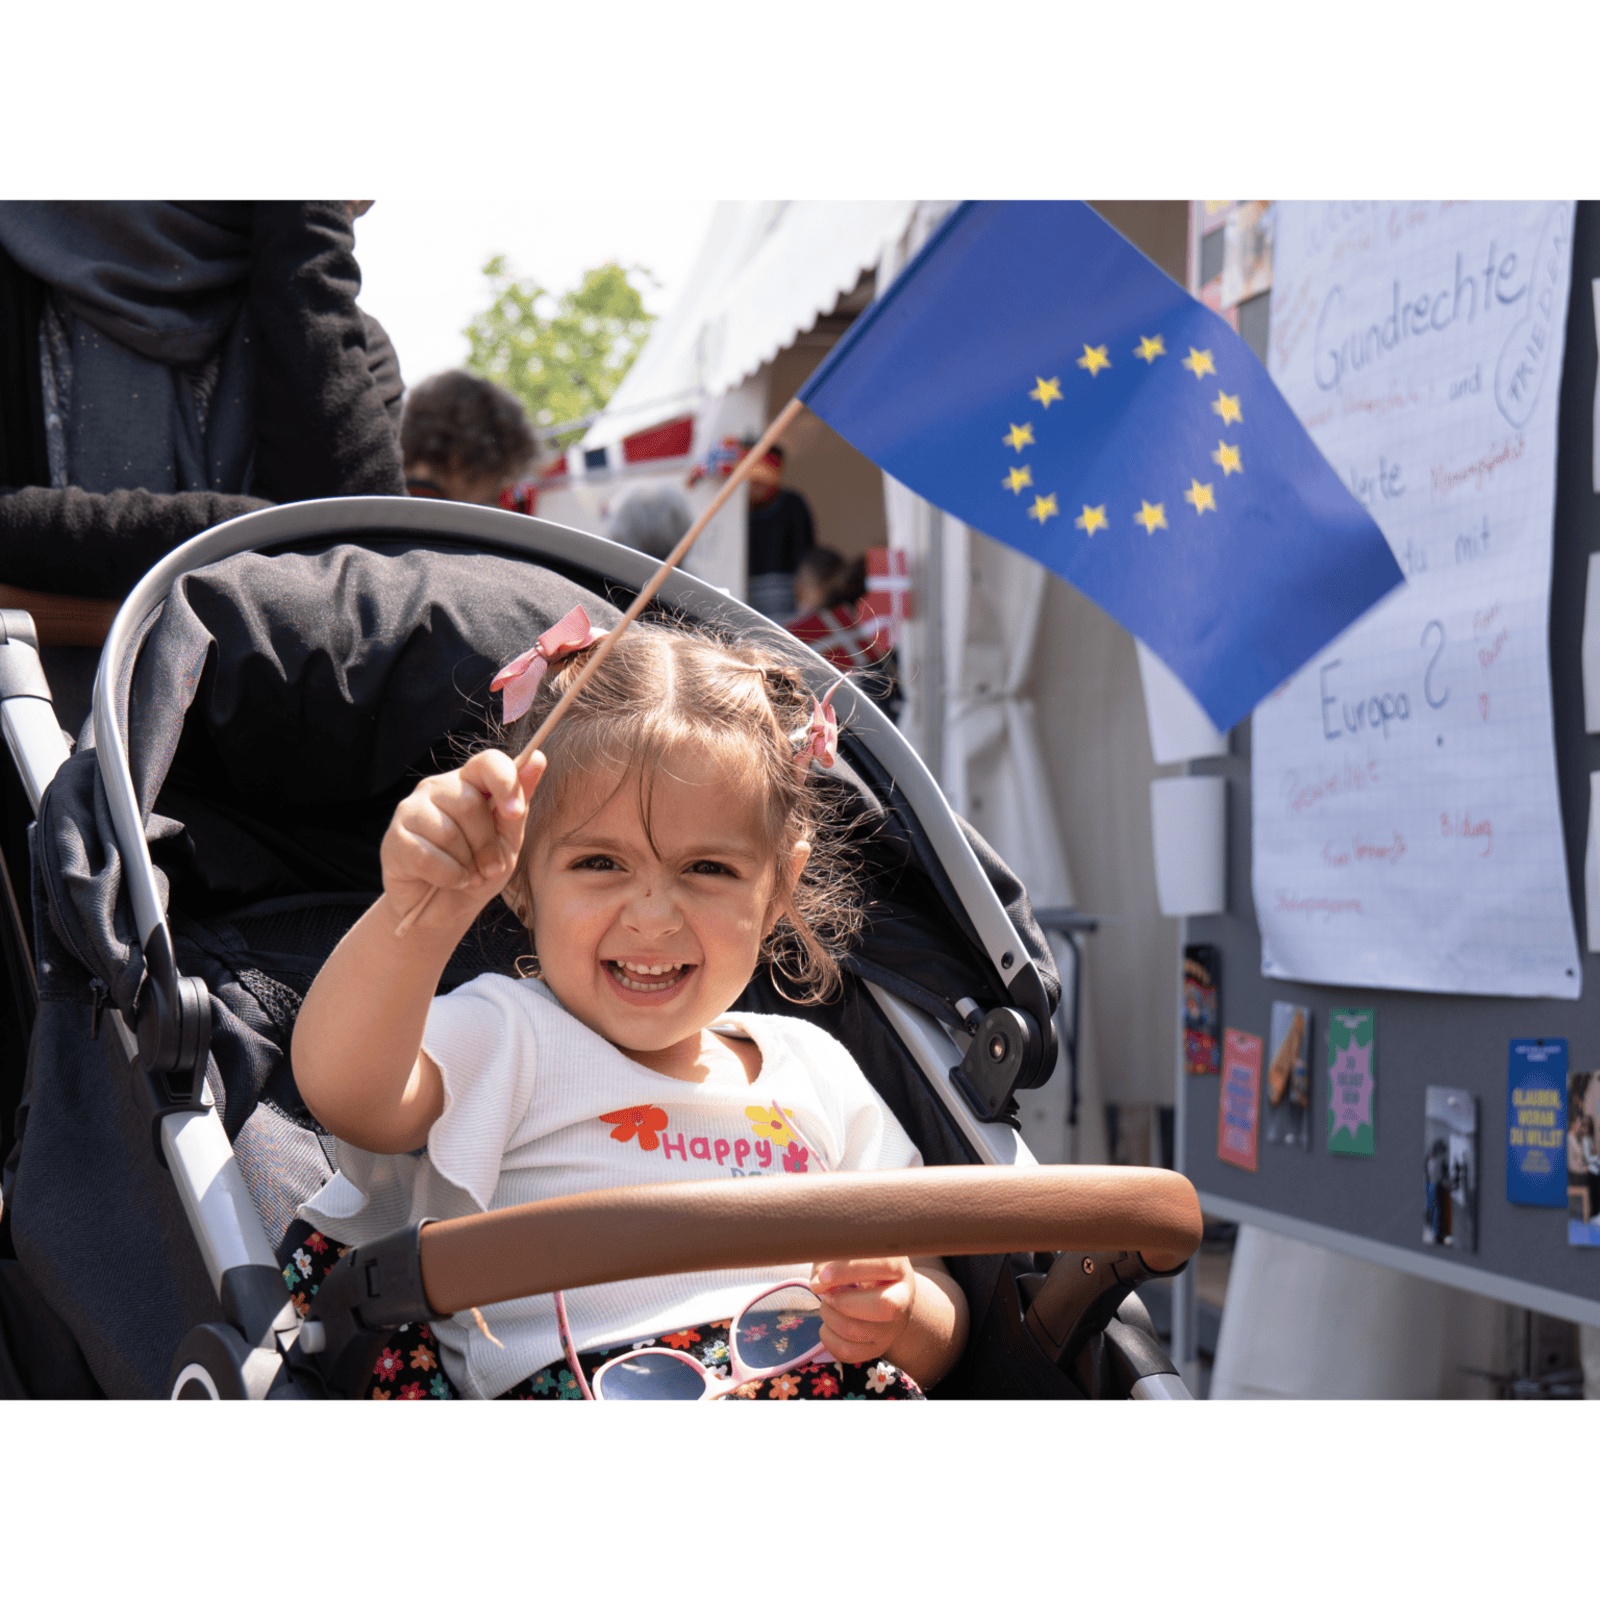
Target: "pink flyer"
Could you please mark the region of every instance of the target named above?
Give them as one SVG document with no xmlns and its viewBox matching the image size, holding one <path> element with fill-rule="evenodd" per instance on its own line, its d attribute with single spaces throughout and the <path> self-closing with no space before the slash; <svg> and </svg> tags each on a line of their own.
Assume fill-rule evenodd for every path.
<svg viewBox="0 0 1600 1600">
<path fill-rule="evenodd" d="M 1220 1159 L 1250 1171 L 1257 1171 L 1257 1161 L 1263 1043 L 1261 1037 L 1226 1028 L 1224 1035 L 1218 1122 L 1218 1155 Z"/>
</svg>

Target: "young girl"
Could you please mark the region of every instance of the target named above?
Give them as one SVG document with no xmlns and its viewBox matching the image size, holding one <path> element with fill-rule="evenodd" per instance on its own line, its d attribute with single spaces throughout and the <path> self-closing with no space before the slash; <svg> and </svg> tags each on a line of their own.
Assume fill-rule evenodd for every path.
<svg viewBox="0 0 1600 1600">
<path fill-rule="evenodd" d="M 425 1217 L 444 1219 L 597 1188 L 722 1177 L 805 1183 L 818 1171 L 920 1165 L 920 1155 L 842 1046 L 809 1022 L 726 1012 L 761 964 L 807 1000 L 838 987 L 837 955 L 860 919 L 815 760 L 832 765 L 832 719 L 774 656 L 677 629 L 639 624 L 623 634 L 540 751 L 517 766 L 505 750 L 481 751 L 453 773 L 424 780 L 398 809 L 382 844 L 384 893 L 330 957 L 302 1006 L 293 1041 L 293 1067 L 305 1102 L 338 1141 L 338 1173 L 300 1214 L 314 1229 L 285 1272 L 309 1294 L 334 1260 L 333 1239 L 356 1245 Z M 575 1290 L 563 1297 L 583 1367 L 656 1340 L 721 1365 L 729 1319 L 769 1283 L 806 1278 L 822 1302 L 823 1342 L 834 1359 L 743 1388 L 746 1397 L 914 1397 L 951 1367 L 965 1342 L 966 1303 L 939 1261 L 884 1258 L 683 1274 Z M 552 1295 L 489 1307 L 487 1333 L 469 1313 L 435 1323 L 430 1336 L 384 1349 L 372 1394 L 558 1397 L 579 1392 L 563 1354 Z M 508 750 L 521 751 L 598 640 L 579 609 L 504 672 Z M 437 1000 L 433 994 L 448 957 L 493 895 L 502 894 L 529 932 L 537 978 L 487 974 Z M 396 928 L 434 890 L 404 938 Z"/>
</svg>

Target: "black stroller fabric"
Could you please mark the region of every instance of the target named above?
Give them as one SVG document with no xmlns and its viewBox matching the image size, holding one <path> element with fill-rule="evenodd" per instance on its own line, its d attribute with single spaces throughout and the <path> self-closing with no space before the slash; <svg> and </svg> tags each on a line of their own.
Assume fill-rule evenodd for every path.
<svg viewBox="0 0 1600 1600">
<path fill-rule="evenodd" d="M 322 1136 L 295 1092 L 287 1049 L 298 1005 L 326 954 L 382 888 L 377 848 L 394 806 L 422 775 L 454 765 L 488 734 L 488 684 L 496 669 L 578 602 L 602 628 L 620 615 L 592 578 L 571 577 L 504 555 L 396 544 L 236 556 L 180 579 L 141 642 L 126 687 L 132 772 L 183 973 L 205 979 L 212 998 L 212 1092 L 272 1244 L 329 1172 Z M 221 1313 L 110 1025 L 96 1026 L 101 1006 L 133 1015 L 145 969 L 94 752 L 86 743 L 58 772 L 35 827 L 35 916 L 41 997 L 16 1145 L 5 1162 L 6 1220 L 31 1287 L 76 1340 L 97 1384 L 113 1397 L 162 1395 L 172 1353 L 188 1328 Z M 840 750 L 862 781 L 857 832 L 872 889 L 870 922 L 842 1001 L 804 1012 L 844 1040 L 932 1165 L 973 1160 L 973 1155 L 859 981 L 866 977 L 955 1025 L 963 996 L 986 1006 L 1004 1001 L 970 925 L 914 817 L 874 802 L 893 785 L 846 732 Z M 484 970 L 511 970 L 527 941 L 509 912 L 490 910 L 462 943 L 440 987 L 445 990 Z M 1020 885 L 976 835 L 968 835 L 1055 1002 L 1055 972 Z M 996 1295 L 999 1260 L 952 1262 L 978 1318 Z M 793 1009 L 762 976 L 739 1003 L 745 1010 Z M 943 1388 L 967 1388 L 961 1370 Z"/>
</svg>

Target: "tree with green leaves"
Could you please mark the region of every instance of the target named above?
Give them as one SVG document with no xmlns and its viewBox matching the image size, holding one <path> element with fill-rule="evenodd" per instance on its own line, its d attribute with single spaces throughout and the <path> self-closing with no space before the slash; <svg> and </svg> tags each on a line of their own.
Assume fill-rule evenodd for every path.
<svg viewBox="0 0 1600 1600">
<path fill-rule="evenodd" d="M 503 255 L 495 255 L 482 268 L 493 293 L 492 303 L 463 330 L 470 344 L 467 369 L 516 394 L 536 426 L 545 427 L 587 415 L 604 408 L 641 349 L 655 318 L 644 307 L 632 276 L 655 282 L 644 268 L 624 268 L 612 261 L 586 272 L 580 287 L 555 297 L 534 280 L 514 278 Z M 557 441 L 562 448 L 578 436 L 577 429 Z"/>
</svg>

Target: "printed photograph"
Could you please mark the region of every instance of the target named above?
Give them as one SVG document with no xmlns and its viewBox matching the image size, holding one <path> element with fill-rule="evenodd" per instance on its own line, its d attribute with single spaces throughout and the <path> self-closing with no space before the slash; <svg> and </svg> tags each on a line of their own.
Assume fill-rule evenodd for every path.
<svg viewBox="0 0 1600 1600">
<path fill-rule="evenodd" d="M 1224 249 L 1220 299 L 1222 308 L 1232 307 L 1270 289 L 1273 281 L 1273 209 L 1267 202 L 1256 201 L 1242 204 L 1228 214 L 1224 226 Z"/>
<path fill-rule="evenodd" d="M 1573 1246 L 1600 1247 L 1600 1072 L 1570 1071 L 1568 1077 L 1566 1153 L 1567 1161 L 1568 1239 Z"/>
<path fill-rule="evenodd" d="M 1462 1252 L 1475 1252 L 1478 1190 L 1477 1111 L 1475 1096 L 1463 1089 L 1430 1085 L 1426 1088 L 1423 1151 L 1425 1194 L 1423 1243 Z"/>
<path fill-rule="evenodd" d="M 1309 1008 L 1282 1001 L 1273 1003 L 1265 1088 L 1267 1101 L 1266 1142 L 1286 1144 L 1309 1151 L 1311 1015 Z"/>
<path fill-rule="evenodd" d="M 1210 945 L 1190 945 L 1185 948 L 1183 976 L 1185 1070 L 1192 1074 L 1217 1073 L 1220 1068 L 1219 998 L 1217 950 Z"/>
</svg>

